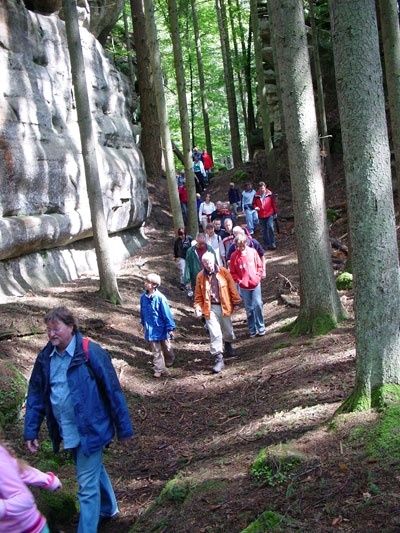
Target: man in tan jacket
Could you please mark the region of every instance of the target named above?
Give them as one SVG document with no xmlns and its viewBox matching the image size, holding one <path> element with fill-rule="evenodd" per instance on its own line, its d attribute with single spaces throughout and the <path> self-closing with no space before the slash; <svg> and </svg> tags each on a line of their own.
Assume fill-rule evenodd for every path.
<svg viewBox="0 0 400 533">
<path fill-rule="evenodd" d="M 198 273 L 196 280 L 194 303 L 195 314 L 198 318 L 204 315 L 210 337 L 210 352 L 214 359 L 213 373 L 218 373 L 222 371 L 224 367 L 224 352 L 226 357 L 231 357 L 235 355 L 231 344 L 235 337 L 231 317 L 236 307 L 240 304 L 241 300 L 232 277 L 228 270 L 223 267 L 216 265 L 214 253 L 206 252 L 202 257 L 203 270 Z"/>
</svg>

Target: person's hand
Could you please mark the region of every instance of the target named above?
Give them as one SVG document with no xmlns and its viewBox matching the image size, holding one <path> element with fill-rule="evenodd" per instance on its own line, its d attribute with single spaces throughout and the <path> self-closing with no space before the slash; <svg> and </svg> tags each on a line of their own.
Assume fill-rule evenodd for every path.
<svg viewBox="0 0 400 533">
<path fill-rule="evenodd" d="M 261 209 L 258 207 L 253 208 L 257 211 L 258 211 Z"/>
<path fill-rule="evenodd" d="M 202 310 L 199 308 L 195 308 L 195 310 L 194 310 L 196 318 L 200 318 L 202 315 Z"/>
<path fill-rule="evenodd" d="M 173 331 L 169 331 L 168 334 L 168 336 L 169 340 L 173 340 L 174 338 L 174 333 Z"/>
<path fill-rule="evenodd" d="M 26 442 L 26 446 L 28 450 L 32 453 L 37 453 L 37 452 L 39 449 L 39 441 L 36 439 L 32 439 L 34 440 L 27 440 Z"/>
<path fill-rule="evenodd" d="M 58 477 L 52 472 L 47 472 L 49 479 L 48 490 L 52 491 L 54 492 L 59 490 L 62 488 L 62 484 Z"/>
</svg>

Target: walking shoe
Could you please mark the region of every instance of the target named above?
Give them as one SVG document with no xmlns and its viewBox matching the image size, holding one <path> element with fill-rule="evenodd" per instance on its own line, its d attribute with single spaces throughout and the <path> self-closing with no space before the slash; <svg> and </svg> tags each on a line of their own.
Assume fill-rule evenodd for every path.
<svg viewBox="0 0 400 533">
<path fill-rule="evenodd" d="M 153 375 L 155 379 L 156 378 L 161 378 L 162 374 L 161 372 L 157 371 L 155 371 Z"/>
<path fill-rule="evenodd" d="M 218 353 L 214 355 L 214 365 L 212 369 L 213 373 L 219 373 L 223 370 L 225 365 L 224 364 L 223 354 L 222 353 Z"/>
<path fill-rule="evenodd" d="M 264 336 L 266 334 L 266 330 L 263 330 L 256 333 L 258 334 L 256 335 L 260 336 Z"/>
<path fill-rule="evenodd" d="M 236 355 L 234 348 L 232 346 L 231 342 L 225 341 L 224 344 L 224 356 L 227 358 L 231 357 L 235 357 Z"/>
<path fill-rule="evenodd" d="M 255 336 L 258 334 L 255 332 L 250 332 L 250 336 L 249 334 L 250 338 L 256 337 Z"/>
</svg>

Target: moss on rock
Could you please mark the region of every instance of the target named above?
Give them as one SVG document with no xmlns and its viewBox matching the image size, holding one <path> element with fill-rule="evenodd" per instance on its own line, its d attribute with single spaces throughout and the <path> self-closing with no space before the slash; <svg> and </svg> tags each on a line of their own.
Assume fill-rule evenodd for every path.
<svg viewBox="0 0 400 533">
<path fill-rule="evenodd" d="M 294 336 L 308 335 L 317 336 L 321 336 L 326 334 L 337 327 L 338 322 L 332 315 L 326 314 L 324 315 L 320 315 L 310 319 L 299 316 L 293 321 L 283 326 L 279 331 L 282 332 L 288 332 Z"/>
<path fill-rule="evenodd" d="M 2 360 L 0 358 L 0 426 L 6 425 L 15 419 L 18 415 L 23 404 L 27 388 L 27 383 L 25 378 L 11 362 Z"/>
<path fill-rule="evenodd" d="M 241 533 L 264 533 L 268 531 L 274 531 L 276 532 L 285 530 L 288 525 L 289 520 L 285 517 L 274 511 L 267 510 L 262 513 L 257 519 L 246 527 Z"/>
<path fill-rule="evenodd" d="M 298 451 L 286 445 L 279 444 L 279 445 L 267 447 L 261 450 L 252 464 L 250 470 L 252 477 L 259 483 L 274 486 L 287 482 L 290 478 L 292 473 L 300 464 L 309 461 L 306 456 Z"/>
</svg>

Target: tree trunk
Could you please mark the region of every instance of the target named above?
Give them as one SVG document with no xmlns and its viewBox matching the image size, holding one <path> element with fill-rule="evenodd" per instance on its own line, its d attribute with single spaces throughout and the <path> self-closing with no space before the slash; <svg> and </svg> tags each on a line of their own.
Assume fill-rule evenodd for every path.
<svg viewBox="0 0 400 533">
<path fill-rule="evenodd" d="M 237 84 L 242 112 L 243 120 L 245 125 L 246 137 L 248 152 L 250 155 L 250 134 L 248 124 L 247 109 L 244 91 L 243 87 L 242 70 L 242 62 L 239 56 L 238 46 L 237 41 L 236 35 L 235 24 L 236 23 L 233 11 L 232 0 L 228 0 L 228 6 L 229 20 L 230 26 L 232 39 L 234 56 L 235 72 L 236 72 Z"/>
<path fill-rule="evenodd" d="M 311 72 L 307 44 L 302 0 L 269 0 L 269 13 L 275 32 L 277 58 L 280 76 L 282 100 L 285 121 L 294 209 L 295 226 L 300 278 L 300 310 L 299 315 L 292 329 L 294 333 L 305 333 L 322 334 L 335 327 L 344 315 L 336 288 L 331 261 L 319 144 Z"/>
<path fill-rule="evenodd" d="M 397 186 L 398 206 L 400 206 L 400 36 L 399 23 L 397 9 L 397 2 L 394 0 L 379 0 L 381 30 L 385 62 L 385 66 L 391 125 L 392 139 L 394 150 Z"/>
<path fill-rule="evenodd" d="M 193 236 L 197 234 L 198 226 L 195 181 L 193 169 L 189 119 L 186 95 L 186 88 L 184 68 L 178 16 L 176 0 L 168 0 L 168 7 L 171 37 L 173 48 L 175 70 L 176 76 L 181 130 L 186 182 L 188 193 L 188 233 Z"/>
<path fill-rule="evenodd" d="M 251 18 L 251 24 L 253 29 L 254 41 L 254 50 L 256 66 L 257 82 L 257 91 L 260 108 L 263 133 L 264 147 L 267 160 L 268 172 L 268 184 L 273 187 L 277 185 L 277 177 L 275 159 L 271 134 L 271 126 L 265 84 L 265 79 L 264 70 L 261 52 L 261 46 L 257 4 L 257 0 L 250 0 Z"/>
<path fill-rule="evenodd" d="M 229 120 L 232 155 L 234 167 L 239 167 L 242 163 L 239 126 L 238 120 L 233 71 L 230 53 L 229 35 L 227 29 L 227 20 L 224 0 L 215 0 L 220 37 L 223 65 Z"/>
<path fill-rule="evenodd" d="M 356 325 L 355 329 L 357 362 L 355 391 L 342 406 L 342 411 L 358 410 L 381 405 L 395 396 L 400 398 L 400 300 L 399 267 L 390 166 L 390 153 L 388 140 L 375 4 L 374 0 L 339 0 L 331 2 L 331 13 L 335 67 L 346 180 L 350 237 L 352 246 L 352 263 Z"/>
<path fill-rule="evenodd" d="M 154 7 L 153 0 L 143 0 L 145 17 L 146 31 L 148 42 L 152 82 L 154 85 L 158 117 L 160 125 L 162 147 L 162 151 L 165 165 L 170 203 L 174 226 L 175 230 L 184 226 L 177 187 L 173 153 L 170 132 L 168 121 L 168 115 L 164 91 L 164 87 L 159 47 L 157 37 L 157 31 L 154 14 Z"/>
<path fill-rule="evenodd" d="M 128 23 L 128 19 L 126 11 L 126 7 L 124 4 L 123 11 L 123 19 L 124 27 L 125 41 L 127 53 L 127 57 L 129 73 L 130 80 L 133 88 L 134 88 L 136 79 L 132 59 L 132 52 L 131 39 L 129 33 Z"/>
<path fill-rule="evenodd" d="M 332 168 L 330 148 L 325 109 L 325 100 L 322 75 L 320 60 L 319 49 L 318 29 L 316 28 L 314 12 L 314 0 L 309 0 L 309 10 L 312 33 L 313 51 L 314 64 L 317 86 L 317 101 L 319 122 L 321 139 L 322 153 L 326 175 L 328 180 L 332 173 Z"/>
<path fill-rule="evenodd" d="M 250 151 L 249 156 L 250 160 L 253 160 L 254 154 L 255 149 L 252 140 L 252 135 L 256 128 L 255 114 L 254 109 L 252 86 L 252 37 L 251 20 L 249 20 L 248 38 L 247 45 L 247 51 L 245 46 L 243 52 L 245 82 L 247 98 L 247 104 L 248 108 L 247 112 L 248 120 L 248 127 L 251 141 L 250 142 Z"/>
<path fill-rule="evenodd" d="M 85 174 L 88 195 L 91 214 L 91 218 L 95 248 L 100 280 L 100 295 L 105 299 L 117 304 L 121 304 L 121 297 L 119 293 L 116 277 L 109 248 L 109 241 L 103 204 L 102 192 L 100 184 L 96 151 L 97 139 L 93 129 L 91 112 L 88 94 L 84 61 L 80 37 L 76 0 L 63 0 L 63 5 L 65 17 L 65 24 L 70 58 L 72 79 L 75 96 Z"/>
<path fill-rule="evenodd" d="M 208 104 L 206 94 L 204 70 L 202 56 L 199 26 L 197 14 L 196 0 L 191 0 L 191 8 L 196 51 L 198 71 L 201 102 L 203 118 L 204 130 L 207 151 L 212 157 L 212 146 L 208 108 Z M 194 134 L 192 139 L 194 139 Z"/>
<path fill-rule="evenodd" d="M 147 176 L 151 179 L 158 180 L 162 174 L 160 131 L 160 125 L 157 113 L 157 107 L 155 97 L 155 91 L 150 73 L 150 61 L 145 22 L 144 9 L 141 1 L 131 0 L 130 4 L 132 13 L 134 42 L 137 62 L 137 79 L 138 91 L 140 99 L 140 121 L 141 125 L 140 148 L 144 159 Z"/>
</svg>

